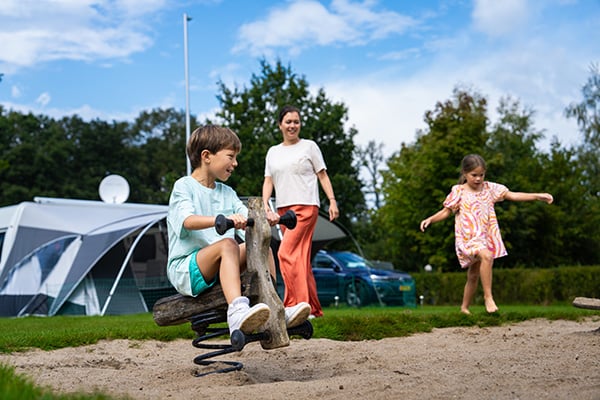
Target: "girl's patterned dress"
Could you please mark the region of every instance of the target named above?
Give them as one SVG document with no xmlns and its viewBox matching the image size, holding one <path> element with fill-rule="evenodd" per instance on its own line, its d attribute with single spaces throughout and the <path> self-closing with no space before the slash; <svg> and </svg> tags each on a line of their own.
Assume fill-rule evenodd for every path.
<svg viewBox="0 0 600 400">
<path fill-rule="evenodd" d="M 487 248 L 497 258 L 505 256 L 507 252 L 502 239 L 494 207 L 495 203 L 503 200 L 508 188 L 503 185 L 485 181 L 480 192 L 472 192 L 464 185 L 455 185 L 443 203 L 444 207 L 451 209 L 455 215 L 455 247 L 459 262 L 462 268 L 468 268 L 475 260 L 481 250 Z"/>
</svg>

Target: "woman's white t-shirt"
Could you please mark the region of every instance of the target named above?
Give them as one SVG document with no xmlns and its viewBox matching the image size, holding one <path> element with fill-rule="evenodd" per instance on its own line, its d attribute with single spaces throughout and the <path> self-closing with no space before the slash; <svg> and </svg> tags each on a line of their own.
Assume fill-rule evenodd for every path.
<svg viewBox="0 0 600 400">
<path fill-rule="evenodd" d="M 320 205 L 317 178 L 317 173 L 327 168 L 326 167 L 321 151 L 314 141 L 307 139 L 300 139 L 297 143 L 290 145 L 279 144 L 271 147 L 266 154 L 265 177 L 271 177 L 274 185 L 277 208 L 293 205 Z"/>
</svg>

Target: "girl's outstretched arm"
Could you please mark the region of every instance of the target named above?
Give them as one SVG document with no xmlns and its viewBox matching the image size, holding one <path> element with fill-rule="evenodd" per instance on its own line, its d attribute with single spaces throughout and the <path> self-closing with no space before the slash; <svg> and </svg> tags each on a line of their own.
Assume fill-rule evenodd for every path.
<svg viewBox="0 0 600 400">
<path fill-rule="evenodd" d="M 553 196 L 548 193 L 534 193 L 514 192 L 508 191 L 504 197 L 506 200 L 515 201 L 534 201 L 536 200 L 543 201 L 549 204 L 553 203 Z"/>
<path fill-rule="evenodd" d="M 445 219 L 451 215 L 452 211 L 448 208 L 445 207 L 439 211 L 435 214 L 421 221 L 420 225 L 420 229 L 424 232 L 427 227 L 433 223 L 441 221 Z"/>
</svg>

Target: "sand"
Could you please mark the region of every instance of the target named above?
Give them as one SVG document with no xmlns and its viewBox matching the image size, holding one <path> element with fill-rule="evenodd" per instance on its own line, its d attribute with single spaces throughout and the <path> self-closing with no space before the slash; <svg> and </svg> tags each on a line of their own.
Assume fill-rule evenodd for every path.
<svg viewBox="0 0 600 400">
<path fill-rule="evenodd" d="M 15 365 L 17 373 L 28 375 L 39 385 L 48 386 L 59 392 L 93 391 L 98 390 L 116 396 L 128 396 L 135 399 L 344 399 L 579 399 L 600 400 L 600 317 L 590 317 L 580 322 L 535 320 L 492 328 L 468 327 L 436 329 L 431 332 L 400 338 L 354 342 L 342 342 L 324 339 L 293 339 L 289 347 L 264 351 L 259 343 L 249 343 L 241 352 L 229 354 L 219 359 L 240 361 L 245 365 L 241 371 L 195 378 L 194 373 L 211 369 L 193 364 L 193 358 L 205 350 L 194 348 L 188 339 L 170 342 L 119 340 L 103 341 L 95 345 L 51 351 L 34 350 L 22 353 L 0 355 L 0 363 Z"/>
</svg>

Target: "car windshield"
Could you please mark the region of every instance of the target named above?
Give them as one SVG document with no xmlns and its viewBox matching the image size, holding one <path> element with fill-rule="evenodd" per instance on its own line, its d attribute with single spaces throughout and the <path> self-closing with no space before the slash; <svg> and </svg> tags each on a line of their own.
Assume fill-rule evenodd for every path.
<svg viewBox="0 0 600 400">
<path fill-rule="evenodd" d="M 343 263 L 349 268 L 354 269 L 365 269 L 371 266 L 366 260 L 359 256 L 355 254 L 351 253 L 337 253 L 335 256 Z"/>
</svg>

